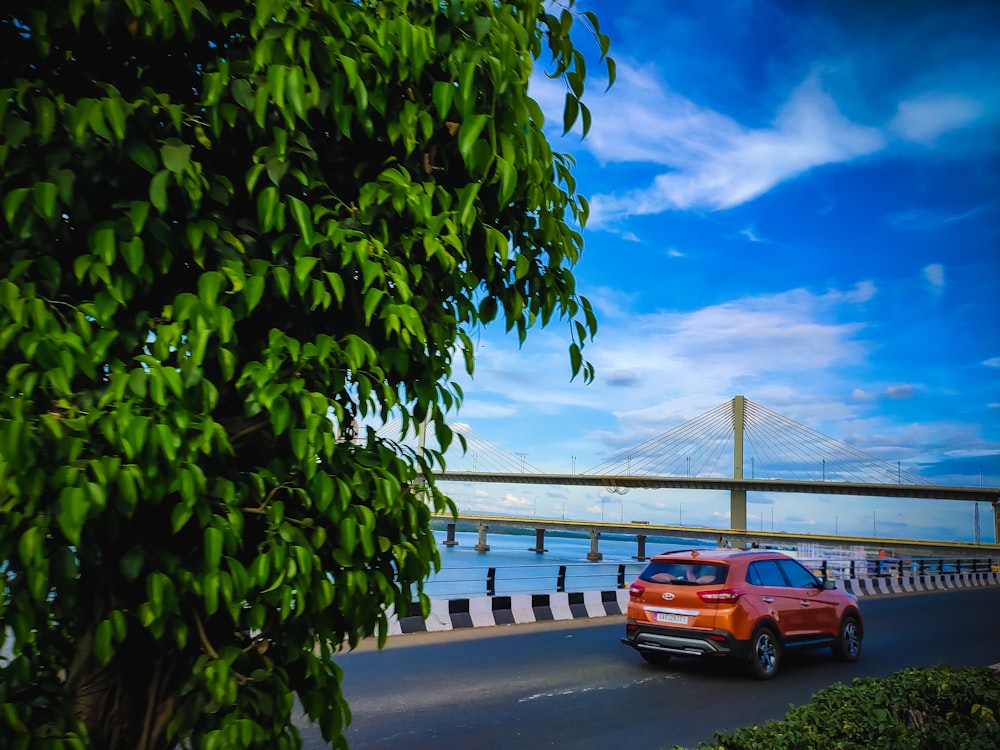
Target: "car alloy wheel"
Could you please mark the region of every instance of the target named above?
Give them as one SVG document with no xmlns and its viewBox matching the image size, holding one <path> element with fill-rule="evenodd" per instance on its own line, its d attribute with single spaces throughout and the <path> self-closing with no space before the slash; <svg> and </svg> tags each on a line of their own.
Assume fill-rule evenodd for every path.
<svg viewBox="0 0 1000 750">
<path fill-rule="evenodd" d="M 751 643 L 750 660 L 750 667 L 753 675 L 762 680 L 771 679 L 776 675 L 781 654 L 780 646 L 774 633 L 769 627 L 763 627 L 756 631 Z"/>
<path fill-rule="evenodd" d="M 839 636 L 832 648 L 835 657 L 839 660 L 847 662 L 853 662 L 858 660 L 861 651 L 862 639 L 860 625 L 855 617 L 847 615 L 842 622 Z"/>
</svg>

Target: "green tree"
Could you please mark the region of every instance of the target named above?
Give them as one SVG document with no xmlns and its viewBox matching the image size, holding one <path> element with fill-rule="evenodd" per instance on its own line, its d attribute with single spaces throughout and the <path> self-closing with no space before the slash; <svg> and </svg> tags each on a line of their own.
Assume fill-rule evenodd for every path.
<svg viewBox="0 0 1000 750">
<path fill-rule="evenodd" d="M 433 512 L 455 511 L 432 480 L 453 437 L 443 418 L 462 401 L 452 367 L 474 368 L 471 333 L 496 318 L 523 340 L 531 325 L 560 321 L 569 326 L 570 373 L 591 378 L 581 348 L 597 329 L 592 310 L 573 285 L 587 205 L 575 192 L 570 158 L 553 152 L 542 132 L 543 114 L 526 92 L 534 63 L 567 83 L 564 128 L 591 120 L 582 102 L 586 60 L 570 38 L 582 26 L 614 76 L 596 16 L 538 0 L 21 0 L 0 10 L 0 563 L 4 591 L 0 609 L 0 744 L 4 747 L 295 748 L 301 741 L 290 719 L 295 697 L 337 747 L 349 716 L 333 655 L 374 632 L 384 639 L 388 612 L 427 602 L 421 583 L 440 562 L 428 524 Z M 400 415 L 408 437 L 425 424 L 441 449 L 419 452 L 356 427 Z"/>
</svg>

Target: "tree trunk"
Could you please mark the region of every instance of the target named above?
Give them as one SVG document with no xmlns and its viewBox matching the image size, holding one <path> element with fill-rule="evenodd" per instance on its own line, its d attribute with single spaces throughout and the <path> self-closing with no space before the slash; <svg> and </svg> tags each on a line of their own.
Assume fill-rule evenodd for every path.
<svg viewBox="0 0 1000 750">
<path fill-rule="evenodd" d="M 116 654 L 109 664 L 103 665 L 92 653 L 92 633 L 79 643 L 67 685 L 67 695 L 72 711 L 87 727 L 91 747 L 95 750 L 169 750 L 176 744 L 167 738 L 166 729 L 177 707 L 177 695 L 184 673 L 180 666 L 183 661 L 182 654 L 156 654 L 152 643 L 146 649 L 128 641 L 119 645 Z"/>
</svg>

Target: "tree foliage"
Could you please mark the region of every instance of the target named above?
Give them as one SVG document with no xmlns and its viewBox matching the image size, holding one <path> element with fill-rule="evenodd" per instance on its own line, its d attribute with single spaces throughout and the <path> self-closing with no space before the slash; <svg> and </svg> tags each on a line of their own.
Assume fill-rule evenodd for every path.
<svg viewBox="0 0 1000 750">
<path fill-rule="evenodd" d="M 410 449 L 356 426 L 402 415 L 407 436 L 425 424 L 444 451 L 453 437 L 443 418 L 462 401 L 452 368 L 474 366 L 470 334 L 495 318 L 522 340 L 531 326 L 557 320 L 569 325 L 570 373 L 592 376 L 581 349 L 597 328 L 589 303 L 576 292 L 571 268 L 580 256 L 587 205 L 575 192 L 570 159 L 552 151 L 542 131 L 543 115 L 526 90 L 535 63 L 567 83 L 564 128 L 591 116 L 580 100 L 587 70 L 570 32 L 583 25 L 614 77 L 594 15 L 534 0 L 23 0 L 0 10 L 0 572 L 4 591 L 0 607 L 0 744 L 4 747 L 208 748 L 297 747 L 301 741 L 290 720 L 294 697 L 336 746 L 349 719 L 333 654 L 374 632 L 384 638 L 388 612 L 426 601 L 420 584 L 439 562 L 428 520 L 454 506 L 433 484 L 443 453 Z"/>
</svg>

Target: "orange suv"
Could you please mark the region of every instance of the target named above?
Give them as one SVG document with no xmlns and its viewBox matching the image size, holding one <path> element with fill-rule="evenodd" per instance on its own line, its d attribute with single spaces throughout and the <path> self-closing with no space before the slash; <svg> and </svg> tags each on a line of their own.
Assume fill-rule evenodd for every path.
<svg viewBox="0 0 1000 750">
<path fill-rule="evenodd" d="M 785 649 L 830 647 L 835 657 L 852 663 L 860 657 L 864 624 L 855 595 L 838 590 L 833 583 L 823 581 L 792 557 L 773 551 L 720 549 L 677 551 L 654 556 L 630 587 L 625 638 L 621 642 L 633 648 L 648 662 L 662 665 L 675 656 L 726 656 L 746 661 L 752 674 L 761 680 L 774 677 Z"/>
</svg>

